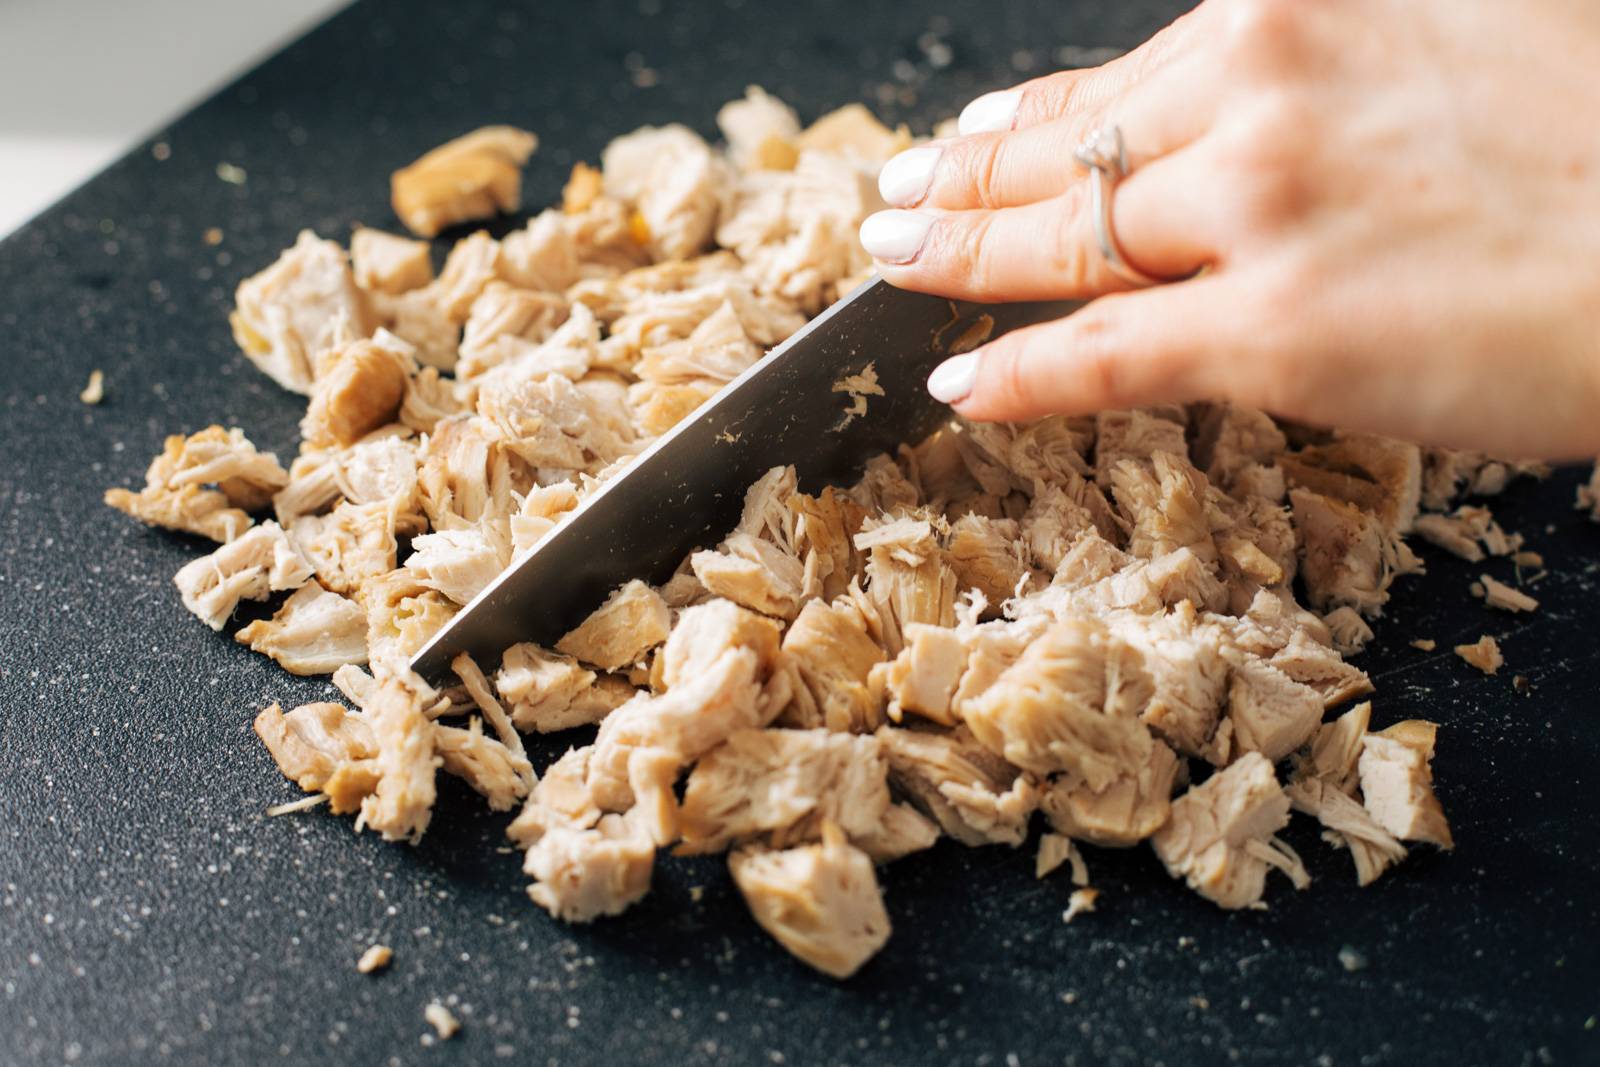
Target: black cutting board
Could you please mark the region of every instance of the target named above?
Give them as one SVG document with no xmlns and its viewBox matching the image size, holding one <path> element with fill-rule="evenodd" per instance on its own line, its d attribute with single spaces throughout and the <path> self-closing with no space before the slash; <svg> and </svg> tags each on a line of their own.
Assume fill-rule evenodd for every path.
<svg viewBox="0 0 1600 1067">
<path fill-rule="evenodd" d="M 544 138 L 526 178 L 530 205 L 553 201 L 570 166 L 637 124 L 683 119 L 710 135 L 715 106 L 756 82 L 794 102 L 806 117 L 859 98 L 923 129 L 980 91 L 1144 37 L 1177 10 L 1162 2 L 918 5 L 888 2 L 673 4 L 642 1 L 499 8 L 436 3 L 360 3 L 187 116 L 0 246 L 0 345 L 5 373 L 0 462 L 0 1060 L 9 1063 L 851 1063 L 1600 1063 L 1600 895 L 1596 621 L 1600 532 L 1570 510 L 1575 473 L 1510 491 L 1496 507 L 1553 563 L 1532 619 L 1491 613 L 1467 594 L 1474 568 L 1424 549 L 1431 575 L 1403 585 L 1362 663 L 1378 680 L 1377 721 L 1423 716 L 1443 723 L 1436 773 L 1460 847 L 1447 856 L 1422 848 L 1371 890 L 1357 891 L 1347 855 L 1326 850 L 1303 820 L 1291 834 L 1317 879 L 1304 895 L 1274 882 L 1267 912 L 1221 913 L 1166 878 L 1147 849 L 1089 856 L 1102 910 L 1064 926 L 1066 879 L 1033 880 L 1031 850 L 938 848 L 884 872 L 895 936 L 858 978 L 838 985 L 799 966 L 754 927 L 716 860 L 661 862 L 652 895 L 625 916 L 588 927 L 558 926 L 525 900 L 517 855 L 500 851 L 502 820 L 451 784 L 421 847 L 392 846 L 323 814 L 266 820 L 262 809 L 295 796 L 248 729 L 259 706 L 326 696 L 321 682 L 293 679 L 186 615 L 169 578 L 203 543 L 141 527 L 99 504 L 105 485 L 134 484 L 165 433 L 223 422 L 288 455 L 303 402 L 280 391 L 236 352 L 225 321 L 235 283 L 272 260 L 303 225 L 343 240 L 356 220 L 388 227 L 387 174 L 431 146 L 483 122 L 516 122 Z M 1466 668 L 1447 648 L 1485 632 L 1502 635 L 1508 667 L 1493 679 Z M 448 1046 L 424 1048 L 422 1008 L 433 997 L 453 1002 L 466 1027 Z M 397 952 L 387 974 L 360 977 L 354 959 L 380 939 Z M 76 397 L 93 367 L 107 372 L 106 403 L 86 408 Z M 242 186 L 218 179 L 219 162 L 245 170 Z M 1440 642 L 1430 655 L 1407 647 L 1419 635 Z"/>
</svg>

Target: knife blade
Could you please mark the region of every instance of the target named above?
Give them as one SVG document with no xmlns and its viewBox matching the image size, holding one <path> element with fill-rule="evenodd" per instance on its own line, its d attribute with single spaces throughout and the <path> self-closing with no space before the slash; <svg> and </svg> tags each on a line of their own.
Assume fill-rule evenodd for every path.
<svg viewBox="0 0 1600 1067">
<path fill-rule="evenodd" d="M 413 656 L 412 668 L 426 678 L 442 677 L 456 653 L 467 651 L 484 664 L 495 662 L 506 647 L 523 640 L 549 646 L 584 620 L 615 588 L 637 577 L 655 584 L 666 580 L 687 555 L 718 543 L 738 521 L 747 487 L 773 467 L 792 463 L 804 490 L 852 482 L 868 458 L 925 436 L 950 418 L 949 408 L 927 396 L 925 378 L 946 356 L 1023 325 L 1060 317 L 1079 305 L 1074 302 L 975 305 L 899 290 L 875 276 L 784 341 L 639 454 L 624 470 L 606 481 L 527 552 L 508 567 Z"/>
</svg>

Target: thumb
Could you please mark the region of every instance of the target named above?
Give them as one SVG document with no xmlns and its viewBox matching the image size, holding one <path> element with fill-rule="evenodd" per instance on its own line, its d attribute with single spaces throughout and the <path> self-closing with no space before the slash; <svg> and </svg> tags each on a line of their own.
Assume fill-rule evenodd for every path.
<svg viewBox="0 0 1600 1067">
<path fill-rule="evenodd" d="M 1053 414 L 1089 414 L 1097 411 L 1212 398 L 1209 388 L 1219 381 L 1218 364 L 1237 348 L 1223 332 L 1229 321 L 1221 310 L 1231 306 L 1217 293 L 1222 280 L 1213 276 L 1148 289 L 1105 295 L 1062 319 L 1012 331 L 977 350 L 945 360 L 930 376 L 927 387 L 934 398 L 951 404 L 960 415 L 979 421 L 1022 421 Z"/>
</svg>

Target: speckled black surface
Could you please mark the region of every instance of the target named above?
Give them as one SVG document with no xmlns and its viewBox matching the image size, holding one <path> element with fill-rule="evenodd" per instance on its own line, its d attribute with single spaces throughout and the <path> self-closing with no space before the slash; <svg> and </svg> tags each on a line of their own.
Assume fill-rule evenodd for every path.
<svg viewBox="0 0 1600 1067">
<path fill-rule="evenodd" d="M 1445 724 L 1436 771 L 1460 847 L 1448 856 L 1422 849 L 1370 891 L 1356 891 L 1347 857 L 1323 849 L 1303 824 L 1293 834 L 1318 880 L 1304 895 L 1273 884 L 1268 912 L 1221 914 L 1164 877 L 1148 850 L 1090 856 L 1102 910 L 1064 926 L 1065 881 L 1034 882 L 1031 851 L 938 849 L 885 872 L 895 937 L 863 974 L 842 985 L 812 975 L 767 941 L 744 913 L 716 861 L 664 861 L 652 896 L 624 917 L 585 928 L 555 926 L 525 900 L 516 856 L 499 851 L 501 821 L 451 787 L 422 846 L 392 847 L 321 814 L 265 820 L 263 808 L 294 796 L 248 731 L 255 708 L 324 694 L 319 682 L 292 679 L 185 616 L 169 577 L 201 544 L 140 527 L 99 505 L 105 485 L 134 483 L 165 433 L 222 421 L 286 452 L 302 402 L 279 391 L 235 353 L 225 322 L 231 288 L 309 225 L 341 239 L 356 219 L 387 226 L 386 174 L 424 149 L 483 121 L 518 121 L 545 138 L 526 181 L 530 204 L 551 200 L 573 160 L 594 157 L 607 136 L 643 123 L 683 118 L 709 131 L 715 104 L 759 81 L 811 114 L 912 80 L 918 89 L 884 110 L 923 125 L 978 92 L 1099 46 L 1128 47 L 1172 14 L 1167 3 L 948 5 L 877 2 L 668 6 L 645 2 L 466 12 L 445 4 L 363 4 L 155 137 L 171 151 L 163 162 L 146 145 L 0 247 L 0 604 L 0 1061 L 7 1063 L 990 1063 L 1591 1063 L 1600 1061 L 1600 895 L 1596 622 L 1600 533 L 1569 511 L 1574 476 L 1508 493 L 1501 513 L 1557 564 L 1536 590 L 1547 607 L 1530 621 L 1488 612 L 1466 594 L 1470 567 L 1427 553 L 1432 575 L 1403 589 L 1364 663 L 1380 681 L 1379 721 L 1425 715 Z M 1484 632 L 1501 634 L 1509 666 L 1500 678 L 1479 677 L 1443 649 Z M 422 1006 L 436 996 L 454 1004 L 466 1027 L 450 1044 L 423 1047 Z M 393 967 L 371 979 L 354 973 L 354 958 L 375 939 L 395 946 Z M 75 396 L 93 367 L 107 371 L 107 401 L 88 409 Z M 938 71 L 917 38 L 931 29 L 954 51 Z M 1424 655 L 1404 643 L 1414 635 L 1437 638 L 1442 651 Z M 246 169 L 243 186 L 218 180 L 221 161 Z M 1348 945 L 1367 965 L 1347 971 L 1338 955 Z M 1513 694 L 1511 673 L 1531 678 L 1531 694 Z"/>
</svg>

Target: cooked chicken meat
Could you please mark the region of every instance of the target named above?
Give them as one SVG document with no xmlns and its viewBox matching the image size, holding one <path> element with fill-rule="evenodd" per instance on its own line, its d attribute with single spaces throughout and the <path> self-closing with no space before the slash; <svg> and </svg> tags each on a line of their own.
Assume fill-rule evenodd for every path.
<svg viewBox="0 0 1600 1067">
<path fill-rule="evenodd" d="M 394 212 L 411 231 L 421 237 L 433 237 L 448 226 L 516 211 L 520 207 L 522 168 L 539 143 L 534 135 L 507 125 L 481 128 L 437 147 L 391 176 L 391 199 Z"/>
<path fill-rule="evenodd" d="M 358 227 L 347 250 L 308 231 L 274 263 L 239 286 L 232 327 L 248 359 L 309 401 L 289 471 L 233 429 L 170 437 L 139 491 L 111 490 L 107 502 L 143 521 L 208 536 L 222 546 L 178 572 L 184 605 L 220 630 L 241 600 L 283 598 L 235 638 L 297 673 L 328 674 L 350 702 L 261 711 L 255 729 L 287 778 L 389 839 L 415 841 L 431 822 L 440 769 L 507 812 L 536 904 L 579 923 L 623 911 L 647 893 L 658 850 L 734 851 L 729 866 L 757 921 L 802 960 L 832 975 L 850 975 L 884 944 L 889 927 L 873 869 L 936 841 L 1021 847 L 1042 823 L 1036 869 L 1073 868 L 1070 919 L 1093 905 L 1082 848 L 1151 844 L 1170 872 L 1225 908 L 1258 905 L 1271 868 L 1305 885 L 1300 859 L 1276 837 L 1293 807 L 1317 819 L 1366 884 L 1404 856 L 1402 840 L 1451 841 L 1431 783 L 1432 729 L 1413 722 L 1372 734 L 1370 704 L 1321 720 L 1374 685 L 1347 657 L 1369 645 L 1394 579 L 1422 569 L 1404 540 L 1412 533 L 1465 557 L 1543 566 L 1482 507 L 1453 508 L 1460 493 L 1490 494 L 1540 466 L 1289 424 L 1230 404 L 1171 405 L 1014 425 L 954 422 L 865 463 L 856 484 L 802 493 L 795 468 L 775 467 L 748 488 L 738 523 L 688 557 L 662 586 L 628 582 L 553 646 L 513 643 L 495 664 L 456 659 L 457 684 L 436 691 L 408 671 L 409 659 L 464 605 L 673 425 L 871 270 L 856 229 L 880 205 L 875 171 L 910 138 L 852 105 L 803 128 L 788 107 L 753 87 L 717 115 L 726 149 L 677 124 L 639 130 L 573 170 L 560 203 L 499 239 L 480 231 L 452 243 L 435 278 L 430 244 Z M 395 212 L 420 234 L 516 208 L 532 135 L 494 126 L 437 149 L 393 177 Z M 838 419 L 869 418 L 882 388 L 867 354 L 838 387 Z M 578 729 L 593 735 L 549 767 L 534 767 L 522 735 Z M 1478 586 L 1491 606 L 1532 611 L 1533 598 L 1486 576 Z M 1483 669 L 1499 657 L 1483 641 L 1460 651 Z M 1600 515 L 1599 482 L 1579 502 Z M 1286 790 L 1272 764 L 1292 759 Z"/>
<path fill-rule="evenodd" d="M 830 821 L 822 822 L 820 843 L 783 850 L 741 849 L 730 855 L 729 864 L 733 878 L 757 922 L 790 952 L 817 970 L 839 979 L 850 977 L 885 944 L 891 930 L 870 857 L 850 843 L 842 830 Z"/>
</svg>

